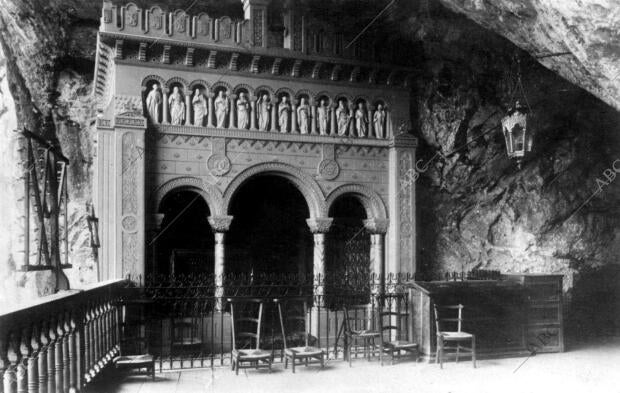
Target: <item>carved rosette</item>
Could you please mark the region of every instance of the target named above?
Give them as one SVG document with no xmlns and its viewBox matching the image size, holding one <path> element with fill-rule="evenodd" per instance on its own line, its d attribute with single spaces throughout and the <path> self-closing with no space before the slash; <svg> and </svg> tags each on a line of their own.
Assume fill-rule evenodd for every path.
<svg viewBox="0 0 620 393">
<path fill-rule="evenodd" d="M 214 232 L 219 233 L 223 233 L 228 231 L 233 220 L 233 216 L 208 216 L 208 221 L 212 228 Z"/>
<path fill-rule="evenodd" d="M 388 229 L 389 223 L 389 219 L 382 219 L 375 218 L 364 220 L 364 225 L 367 231 L 373 234 L 386 234 Z"/>
<path fill-rule="evenodd" d="M 323 179 L 328 180 L 332 180 L 336 178 L 339 174 L 340 168 L 337 162 L 333 159 L 323 159 L 319 164 L 318 169 L 318 173 Z"/>
<path fill-rule="evenodd" d="M 221 176 L 226 175 L 230 171 L 231 167 L 231 163 L 229 159 L 226 155 L 220 153 L 216 153 L 211 155 L 207 161 L 207 168 L 213 176 Z"/>
<path fill-rule="evenodd" d="M 315 234 L 324 233 L 328 232 L 333 222 L 333 218 L 328 218 L 311 218 L 306 220 L 308 226 L 309 226 L 311 233 Z"/>
</svg>

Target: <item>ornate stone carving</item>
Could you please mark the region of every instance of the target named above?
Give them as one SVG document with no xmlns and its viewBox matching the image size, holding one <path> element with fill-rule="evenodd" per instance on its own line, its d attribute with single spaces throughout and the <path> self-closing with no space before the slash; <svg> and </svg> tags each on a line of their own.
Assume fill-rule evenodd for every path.
<svg viewBox="0 0 620 393">
<path fill-rule="evenodd" d="M 227 156 L 220 153 L 216 153 L 211 155 L 207 161 L 207 168 L 213 175 L 218 176 L 222 176 L 226 174 L 230 171 L 231 167 L 231 163 Z"/>
<path fill-rule="evenodd" d="M 169 98 L 170 112 L 171 120 L 171 124 L 179 125 L 184 123 L 185 117 L 186 112 L 184 99 L 179 90 L 178 86 L 174 86 L 173 91 Z"/>
<path fill-rule="evenodd" d="M 370 219 L 364 220 L 364 225 L 367 230 L 372 234 L 383 234 L 387 233 L 388 228 L 389 224 L 389 220 L 387 219 L 372 218 Z"/>
<path fill-rule="evenodd" d="M 227 232 L 229 229 L 233 219 L 233 216 L 224 215 L 226 216 L 212 216 L 208 217 L 208 221 L 212 228 L 214 232 L 219 233 Z"/>
<path fill-rule="evenodd" d="M 311 218 L 306 220 L 308 226 L 312 234 L 323 233 L 327 233 L 332 225 L 333 218 L 321 217 Z"/>
<path fill-rule="evenodd" d="M 333 180 L 338 176 L 340 172 L 340 168 L 336 160 L 330 159 L 323 159 L 318 166 L 318 173 L 323 179 L 328 180 Z"/>
<path fill-rule="evenodd" d="M 239 92 L 239 98 L 236 103 L 237 107 L 237 128 L 242 129 L 247 129 L 249 125 L 250 111 L 250 104 L 246 97 L 245 92 Z"/>
<path fill-rule="evenodd" d="M 205 117 L 208 113 L 207 102 L 204 96 L 201 92 L 199 88 L 196 88 L 192 99 L 192 104 L 194 112 L 194 117 L 193 126 L 203 126 Z"/>
<path fill-rule="evenodd" d="M 220 90 L 217 97 L 214 103 L 215 107 L 216 123 L 217 128 L 224 128 L 225 126 L 226 115 L 228 114 L 229 109 L 228 100 L 223 90 Z"/>
<path fill-rule="evenodd" d="M 367 128 L 368 122 L 366 109 L 365 108 L 363 102 L 359 102 L 357 108 L 355 112 L 355 123 L 358 137 L 365 138 L 367 135 Z"/>
<path fill-rule="evenodd" d="M 128 214 L 130 215 L 125 215 L 121 220 L 121 225 L 124 232 L 133 233 L 137 231 L 137 218 L 135 214 Z"/>
<path fill-rule="evenodd" d="M 400 233 L 400 262 L 401 266 L 406 266 L 411 263 L 411 259 L 413 256 L 412 241 L 411 236 L 413 236 L 413 212 L 412 202 L 414 186 L 411 180 L 410 172 L 413 168 L 413 160 L 412 153 L 408 151 L 403 151 L 400 156 L 398 165 L 399 187 L 399 199 L 398 203 L 399 207 Z"/>
<path fill-rule="evenodd" d="M 121 217 L 122 239 L 122 264 L 124 272 L 129 267 L 131 274 L 137 267 L 138 262 L 137 239 L 137 220 L 136 215 L 138 211 L 138 199 L 137 195 L 138 169 L 142 164 L 144 150 L 137 145 L 136 136 L 133 132 L 125 132 L 122 137 L 122 156 L 121 160 L 122 164 L 121 185 Z"/>
<path fill-rule="evenodd" d="M 158 124 L 160 117 L 160 106 L 162 102 L 161 94 L 159 91 L 159 87 L 157 83 L 154 83 L 151 90 L 148 95 L 146 99 L 146 105 L 148 114 L 150 119 L 153 124 Z"/>
<path fill-rule="evenodd" d="M 309 132 L 310 118 L 311 114 L 310 112 L 310 108 L 305 97 L 301 97 L 299 106 L 297 109 L 297 118 L 299 129 L 301 134 L 308 134 Z"/>
</svg>

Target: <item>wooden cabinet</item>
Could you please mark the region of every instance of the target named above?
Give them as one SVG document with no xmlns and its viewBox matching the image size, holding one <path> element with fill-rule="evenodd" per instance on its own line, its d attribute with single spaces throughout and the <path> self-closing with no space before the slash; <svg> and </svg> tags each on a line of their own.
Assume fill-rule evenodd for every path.
<svg viewBox="0 0 620 393">
<path fill-rule="evenodd" d="M 548 352 L 562 352 L 564 348 L 563 310 L 562 297 L 562 275 L 522 274 L 505 274 L 501 277 L 507 281 L 519 283 L 522 287 L 527 298 L 526 321 L 526 347 L 528 351 L 537 353 Z"/>
<path fill-rule="evenodd" d="M 562 276 L 554 275 L 540 275 L 508 274 L 502 276 L 502 280 L 461 281 L 411 282 L 409 286 L 409 301 L 412 320 L 409 339 L 419 344 L 421 355 L 428 360 L 434 359 L 436 344 L 433 305 L 463 304 L 463 330 L 476 335 L 478 352 L 481 357 L 523 356 L 536 352 L 554 352 L 563 350 L 562 305 Z"/>
</svg>

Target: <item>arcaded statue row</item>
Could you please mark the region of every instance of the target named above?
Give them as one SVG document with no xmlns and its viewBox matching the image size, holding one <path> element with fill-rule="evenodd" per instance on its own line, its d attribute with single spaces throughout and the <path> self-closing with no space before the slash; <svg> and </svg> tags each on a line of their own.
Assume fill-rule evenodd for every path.
<svg viewBox="0 0 620 393">
<path fill-rule="evenodd" d="M 387 137 L 388 113 L 383 103 L 377 103 L 376 107 L 368 108 L 366 102 L 347 103 L 347 99 L 338 99 L 336 106 L 329 106 L 327 98 L 319 98 L 317 105 L 310 105 L 307 97 L 301 96 L 298 103 L 283 94 L 277 99 L 272 98 L 267 94 L 263 94 L 255 100 L 251 100 L 246 92 L 241 91 L 236 95 L 228 95 L 224 89 L 217 91 L 215 98 L 205 96 L 200 88 L 195 88 L 191 95 L 184 95 L 178 86 L 173 87 L 172 92 L 167 96 L 162 94 L 158 85 L 154 83 L 145 99 L 146 113 L 153 124 L 166 123 L 174 125 L 190 125 L 204 127 L 230 128 L 289 133 L 347 136 L 365 138 L 372 137 L 383 139 Z"/>
</svg>

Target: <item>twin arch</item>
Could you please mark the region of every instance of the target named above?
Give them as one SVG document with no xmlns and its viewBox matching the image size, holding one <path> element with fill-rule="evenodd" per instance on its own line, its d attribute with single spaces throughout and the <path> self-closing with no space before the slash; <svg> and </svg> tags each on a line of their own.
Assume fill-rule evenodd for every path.
<svg viewBox="0 0 620 393">
<path fill-rule="evenodd" d="M 274 175 L 287 179 L 301 192 L 308 206 L 310 218 L 317 218 L 328 217 L 329 209 L 338 198 L 345 195 L 354 195 L 362 204 L 366 212 L 367 218 L 387 219 L 387 211 L 384 204 L 379 195 L 367 186 L 356 184 L 346 184 L 338 187 L 329 193 L 326 198 L 317 182 L 310 175 L 295 167 L 285 163 L 269 162 L 255 165 L 245 169 L 232 180 L 223 193 L 214 185 L 195 177 L 179 177 L 165 183 L 156 190 L 152 199 L 152 212 L 158 212 L 164 197 L 172 191 L 189 190 L 196 192 L 201 195 L 209 207 L 212 216 L 228 215 L 232 198 L 241 187 L 249 180 L 259 176 Z"/>
</svg>

